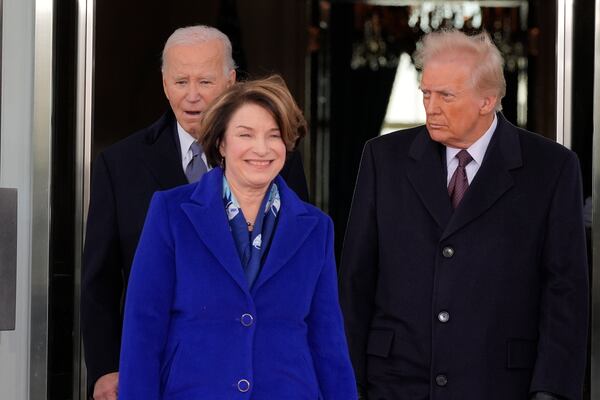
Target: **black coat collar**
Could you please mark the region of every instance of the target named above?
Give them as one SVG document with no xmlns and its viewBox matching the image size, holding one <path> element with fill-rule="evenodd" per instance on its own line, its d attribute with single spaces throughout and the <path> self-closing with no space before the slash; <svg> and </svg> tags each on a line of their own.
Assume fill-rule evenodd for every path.
<svg viewBox="0 0 600 400">
<path fill-rule="evenodd" d="M 507 191 L 514 185 L 513 179 L 510 171 L 522 166 L 521 148 L 517 128 L 508 122 L 501 114 L 497 114 L 498 124 L 489 145 L 483 162 L 460 205 L 456 210 L 452 209 L 446 185 L 446 171 L 443 158 L 439 148 L 439 144 L 433 141 L 425 127 L 418 133 L 409 150 L 409 156 L 412 160 L 407 167 L 407 174 L 412 185 L 423 203 L 438 225 L 443 229 L 442 240 L 446 238 L 486 211 Z"/>
<path fill-rule="evenodd" d="M 145 147 L 140 155 L 142 161 L 156 180 L 162 189 L 167 189 L 184 184 L 188 183 L 181 164 L 181 154 L 179 142 L 177 135 L 176 120 L 174 114 L 170 110 L 152 125 L 148 128 L 144 140 Z"/>
</svg>

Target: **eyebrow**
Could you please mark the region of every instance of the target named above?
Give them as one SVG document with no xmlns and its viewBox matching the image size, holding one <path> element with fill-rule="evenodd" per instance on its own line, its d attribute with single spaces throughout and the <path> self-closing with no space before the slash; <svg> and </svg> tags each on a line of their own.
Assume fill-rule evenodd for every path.
<svg viewBox="0 0 600 400">
<path fill-rule="evenodd" d="M 238 125 L 234 128 L 241 128 L 250 130 L 254 130 L 253 128 L 248 126 L 242 125 Z M 276 127 L 269 129 L 269 131 L 280 131 L 280 128 Z"/>
<path fill-rule="evenodd" d="M 424 88 L 420 86 L 419 89 L 422 91 L 426 91 L 434 93 L 447 94 L 455 96 L 457 96 L 464 92 L 466 89 L 461 90 L 453 89 L 445 87 L 439 88 Z"/>
<path fill-rule="evenodd" d="M 190 74 L 182 73 L 175 73 L 171 76 L 175 79 L 188 79 L 209 80 L 215 80 L 216 76 L 213 74 L 204 74 L 196 77 L 192 77 Z"/>
<path fill-rule="evenodd" d="M 448 87 L 443 86 L 441 87 L 424 87 L 421 85 L 419 85 L 419 89 L 422 90 L 427 90 L 436 92 L 447 91 L 452 91 L 452 89 Z"/>
</svg>

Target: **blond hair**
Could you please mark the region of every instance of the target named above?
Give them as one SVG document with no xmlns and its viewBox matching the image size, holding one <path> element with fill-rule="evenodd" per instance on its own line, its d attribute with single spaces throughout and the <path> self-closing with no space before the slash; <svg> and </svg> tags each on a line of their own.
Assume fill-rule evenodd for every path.
<svg viewBox="0 0 600 400">
<path fill-rule="evenodd" d="M 434 31 L 423 37 L 414 55 L 415 65 L 422 70 L 430 60 L 440 57 L 451 55 L 470 56 L 474 58 L 473 68 L 471 76 L 473 87 L 482 92 L 493 92 L 497 99 L 495 107 L 495 111 L 501 111 L 502 107 L 501 102 L 506 93 L 506 83 L 503 72 L 503 59 L 501 53 L 492 41 L 488 33 L 484 31 L 474 35 L 468 35 L 455 29 Z"/>
</svg>

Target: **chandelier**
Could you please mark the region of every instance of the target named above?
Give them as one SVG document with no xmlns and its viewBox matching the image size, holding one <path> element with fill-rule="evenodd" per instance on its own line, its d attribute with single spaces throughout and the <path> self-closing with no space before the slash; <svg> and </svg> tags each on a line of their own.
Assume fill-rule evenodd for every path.
<svg viewBox="0 0 600 400">
<path fill-rule="evenodd" d="M 477 29 L 481 28 L 482 22 L 482 13 L 480 5 L 474 2 L 468 2 L 442 3 L 430 1 L 425 1 L 418 5 L 410 6 L 409 26 L 414 27 L 418 27 L 422 32 L 427 33 L 440 28 L 449 27 L 460 29 L 464 27 L 466 21 L 470 21 L 470 27 Z"/>
</svg>

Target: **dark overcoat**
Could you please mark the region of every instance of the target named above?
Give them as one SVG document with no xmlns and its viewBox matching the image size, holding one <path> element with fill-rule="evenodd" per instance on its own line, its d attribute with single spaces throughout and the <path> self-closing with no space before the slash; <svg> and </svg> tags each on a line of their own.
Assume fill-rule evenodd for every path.
<svg viewBox="0 0 600 400">
<path fill-rule="evenodd" d="M 551 141 L 513 126 L 499 113 L 498 123 L 481 166 L 458 208 L 453 211 L 446 187 L 447 178 L 445 148 L 431 139 L 424 126 L 372 139 L 365 146 L 343 249 L 340 279 L 341 302 L 351 354 L 359 386 L 374 400 L 447 400 L 527 400 L 530 392 L 545 391 L 574 400 L 580 398 L 586 360 L 588 305 L 588 283 L 582 215 L 582 194 L 579 164 L 574 153 Z"/>
</svg>

